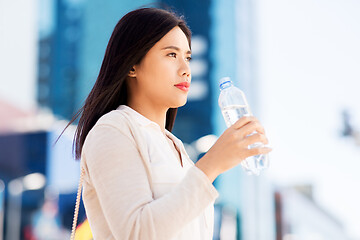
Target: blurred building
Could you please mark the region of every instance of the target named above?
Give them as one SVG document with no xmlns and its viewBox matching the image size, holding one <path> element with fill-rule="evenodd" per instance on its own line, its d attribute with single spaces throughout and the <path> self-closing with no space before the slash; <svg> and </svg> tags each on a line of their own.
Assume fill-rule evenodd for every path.
<svg viewBox="0 0 360 240">
<path fill-rule="evenodd" d="M 0 174 L 5 183 L 14 178 L 17 178 L 34 172 L 38 172 L 44 174 L 46 169 L 46 157 L 48 153 L 46 147 L 45 149 L 46 143 L 47 133 L 44 131 L 36 131 L 38 132 L 16 133 L 12 133 L 4 134 L 0 135 Z"/>
<path fill-rule="evenodd" d="M 25 121 L 23 120 L 26 119 L 34 115 L 32 111 L 21 109 L 17 107 L 13 104 L 7 100 L 1 99 L 0 100 L 0 133 L 13 132 L 20 128 L 20 123 Z"/>
<path fill-rule="evenodd" d="M 26 113 L 10 104 L 0 104 L 0 113 L 2 125 L 0 133 L 0 238 L 5 235 L 7 239 L 27 239 L 32 233 L 32 217 L 42 206 L 46 192 L 51 192 L 55 195 L 59 210 L 58 216 L 60 220 L 61 226 L 69 229 L 71 226 L 77 186 L 79 177 L 79 162 L 75 162 L 72 156 L 72 144 L 73 128 L 68 129 L 55 146 L 55 141 L 64 127 L 64 123 L 56 121 L 52 116 L 45 113 L 40 114 Z M 44 176 L 46 182 L 41 186 L 33 186 L 38 183 L 26 180 L 34 173 Z M 84 217 L 84 211 L 82 206 L 80 213 L 80 218 Z M 5 215 L 5 222 L 2 220 Z M 3 228 L 6 235 L 3 234 Z M 64 233 L 66 236 L 66 229 Z"/>
<path fill-rule="evenodd" d="M 329 213 L 313 201 L 311 194 L 302 192 L 294 188 L 288 187 L 289 188 L 280 189 L 275 192 L 276 208 L 277 235 L 276 240 L 304 240 L 302 239 L 311 240 L 346 240 L 350 239 L 346 235 L 343 225 Z"/>
<path fill-rule="evenodd" d="M 40 19 L 43 21 L 49 21 L 53 24 L 42 24 L 39 32 L 38 83 L 37 85 L 38 93 L 37 99 L 40 106 L 49 108 L 56 116 L 71 119 L 76 111 L 77 101 L 76 95 L 79 93 L 77 89 L 79 78 L 79 45 L 81 44 L 82 22 L 82 4 L 77 1 L 58 0 L 52 1 L 53 5 L 47 4 L 42 0 L 43 6 L 39 7 L 40 11 L 48 12 L 48 17 Z"/>
<path fill-rule="evenodd" d="M 0 239 L 2 239 L 3 234 L 4 218 L 4 206 L 5 196 L 4 192 L 5 188 L 4 182 L 0 179 Z"/>
</svg>

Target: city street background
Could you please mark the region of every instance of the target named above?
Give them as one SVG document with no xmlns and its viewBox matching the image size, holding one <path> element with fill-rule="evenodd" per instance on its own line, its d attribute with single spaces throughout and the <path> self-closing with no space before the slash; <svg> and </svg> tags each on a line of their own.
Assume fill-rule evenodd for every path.
<svg viewBox="0 0 360 240">
<path fill-rule="evenodd" d="M 270 154 L 270 167 L 258 177 L 248 175 L 238 166 L 220 176 L 214 183 L 221 195 L 215 205 L 215 224 L 214 239 L 261 240 L 360 240 L 360 173 L 360 31 L 360 2 L 355 0 L 314 0 L 162 0 L 159 4 L 169 6 L 179 14 L 183 14 L 193 33 L 192 44 L 192 82 L 187 105 L 179 109 L 173 133 L 184 142 L 192 161 L 197 161 L 226 128 L 217 102 L 219 94 L 218 79 L 228 75 L 246 95 L 253 113 L 263 124 L 273 150 Z M 75 124 L 68 129 L 56 145 L 55 141 L 68 122 L 81 106 L 95 82 L 109 37 L 118 20 L 127 12 L 143 6 L 156 6 L 152 0 L 131 0 L 0 0 L 0 240 L 33 239 L 64 239 L 69 237 L 79 175 L 79 162 L 72 157 L 72 143 Z M 81 205 L 79 221 L 83 222 L 87 218 Z"/>
</svg>

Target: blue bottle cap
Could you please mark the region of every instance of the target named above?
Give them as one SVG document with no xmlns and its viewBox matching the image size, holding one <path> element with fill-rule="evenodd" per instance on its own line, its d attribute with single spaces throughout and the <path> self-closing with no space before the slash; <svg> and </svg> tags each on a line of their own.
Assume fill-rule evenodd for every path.
<svg viewBox="0 0 360 240">
<path fill-rule="evenodd" d="M 231 77 L 224 77 L 219 80 L 219 85 L 221 89 L 222 85 L 227 83 L 232 82 L 230 78 Z"/>
</svg>

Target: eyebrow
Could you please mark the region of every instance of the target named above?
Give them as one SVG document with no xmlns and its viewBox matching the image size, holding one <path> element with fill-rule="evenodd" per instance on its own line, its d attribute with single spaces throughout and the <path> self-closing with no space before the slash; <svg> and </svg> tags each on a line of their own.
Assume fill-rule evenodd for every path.
<svg viewBox="0 0 360 240">
<path fill-rule="evenodd" d="M 172 49 L 176 50 L 180 52 L 180 48 L 179 48 L 175 46 L 169 46 L 162 48 L 162 50 L 171 49 Z M 191 51 L 189 50 L 185 53 L 187 54 L 191 54 Z"/>
</svg>

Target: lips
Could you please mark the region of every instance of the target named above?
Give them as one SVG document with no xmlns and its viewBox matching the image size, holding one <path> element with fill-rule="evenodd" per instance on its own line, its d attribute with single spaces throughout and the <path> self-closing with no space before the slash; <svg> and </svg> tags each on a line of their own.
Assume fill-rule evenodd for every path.
<svg viewBox="0 0 360 240">
<path fill-rule="evenodd" d="M 179 83 L 175 85 L 173 85 L 180 89 L 184 91 L 188 91 L 189 90 L 190 84 L 189 82 L 183 82 Z"/>
</svg>

